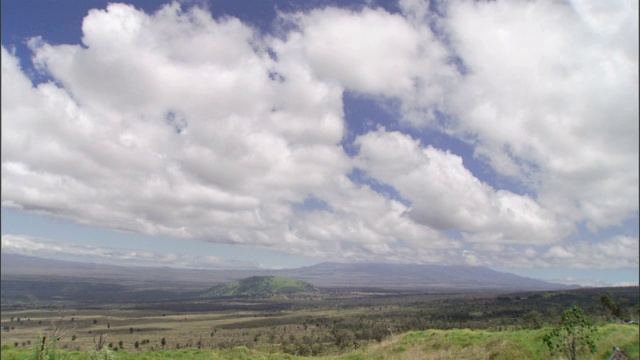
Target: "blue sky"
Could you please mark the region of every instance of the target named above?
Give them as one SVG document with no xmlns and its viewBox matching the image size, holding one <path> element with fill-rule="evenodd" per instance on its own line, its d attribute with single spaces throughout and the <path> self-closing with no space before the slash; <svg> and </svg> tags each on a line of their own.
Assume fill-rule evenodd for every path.
<svg viewBox="0 0 640 360">
<path fill-rule="evenodd" d="M 459 264 L 478 265 L 538 278 L 587 285 L 638 284 L 638 4 L 622 1 L 519 2 L 419 1 L 223 1 L 36 2 L 2 1 L 2 252 L 61 259 L 131 265 L 194 268 L 298 267 L 325 261 Z"/>
</svg>

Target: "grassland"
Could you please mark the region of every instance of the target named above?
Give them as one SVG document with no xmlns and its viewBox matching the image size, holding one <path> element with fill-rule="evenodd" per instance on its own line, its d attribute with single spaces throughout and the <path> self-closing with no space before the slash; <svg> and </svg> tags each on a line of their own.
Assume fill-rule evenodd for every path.
<svg viewBox="0 0 640 360">
<path fill-rule="evenodd" d="M 455 329 L 451 330 L 431 330 L 412 332 L 394 336 L 378 343 L 337 355 L 312 357 L 316 359 L 357 360 L 372 359 L 376 360 L 395 359 L 401 360 L 428 359 L 554 359 L 543 344 L 542 339 L 547 329 L 494 332 L 483 330 Z M 196 349 L 178 349 L 141 352 L 118 351 L 113 353 L 116 358 L 121 360 L 184 359 L 302 359 L 303 357 L 262 349 L 251 349 L 241 346 L 222 350 Z M 597 339 L 597 350 L 594 354 L 582 353 L 580 359 L 606 359 L 610 354 L 614 346 L 619 347 L 629 359 L 636 359 L 640 357 L 638 344 L 640 333 L 637 325 L 607 324 L 599 328 Z M 25 359 L 32 358 L 34 353 L 33 349 L 23 349 L 6 346 L 2 350 L 2 359 Z M 89 355 L 85 352 L 70 351 L 64 353 L 65 359 L 89 359 Z"/>
<path fill-rule="evenodd" d="M 615 292 L 616 298 L 625 304 L 625 311 L 638 321 L 636 310 L 640 296 L 638 287 L 625 288 L 516 293 L 437 294 L 324 290 L 321 297 L 286 299 L 199 299 L 146 303 L 97 304 L 65 306 L 25 303 L 2 306 L 2 359 L 33 358 L 35 340 L 39 333 L 50 338 L 56 330 L 64 335 L 58 345 L 69 359 L 85 359 L 101 335 L 105 339 L 104 346 L 113 349 L 118 359 L 208 358 L 265 359 L 289 359 L 302 355 L 322 359 L 507 359 L 551 358 L 541 339 L 547 327 L 555 325 L 562 310 L 577 303 L 600 328 L 597 336 L 598 352 L 584 358 L 606 358 L 614 346 L 622 348 L 633 358 L 638 358 L 639 337 L 638 326 L 618 324 L 599 304 L 598 296 L 604 292 Z"/>
</svg>

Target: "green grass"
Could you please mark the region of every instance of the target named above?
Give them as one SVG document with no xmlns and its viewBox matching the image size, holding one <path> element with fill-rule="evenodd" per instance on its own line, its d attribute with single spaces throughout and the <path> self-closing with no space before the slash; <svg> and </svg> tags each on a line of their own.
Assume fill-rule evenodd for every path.
<svg viewBox="0 0 640 360">
<path fill-rule="evenodd" d="M 371 343 L 366 347 L 340 355 L 317 357 L 312 359 L 337 360 L 438 359 L 554 359 L 544 345 L 542 338 L 549 329 L 493 332 L 482 330 L 455 329 L 451 330 L 431 330 L 410 332 L 390 338 L 379 343 Z M 227 359 L 238 360 L 255 359 L 259 360 L 300 359 L 306 358 L 278 353 L 271 354 L 267 352 L 240 347 L 229 349 L 217 350 L 178 349 L 132 353 L 121 351 L 114 352 L 117 360 L 196 359 Z M 582 353 L 580 359 L 606 359 L 611 353 L 614 346 L 621 348 L 629 359 L 640 359 L 640 333 L 638 325 L 609 324 L 599 327 L 596 337 L 597 350 L 595 354 Z M 2 348 L 2 359 L 32 359 L 34 353 L 33 349 L 17 348 L 7 345 Z M 69 360 L 89 359 L 88 353 L 59 351 Z"/>
<path fill-rule="evenodd" d="M 452 330 L 431 330 L 406 333 L 354 352 L 336 358 L 342 360 L 373 359 L 495 359 L 554 359 L 545 346 L 542 339 L 548 329 L 493 332 L 482 330 L 456 329 Z M 637 325 L 629 325 L 609 324 L 599 328 L 596 338 L 597 350 L 595 354 L 585 353 L 580 354 L 582 359 L 606 359 L 611 353 L 614 346 L 621 348 L 630 359 L 640 359 L 640 333 Z"/>
<path fill-rule="evenodd" d="M 640 359 L 640 338 L 638 332 L 638 325 L 624 325 L 610 324 L 598 328 L 598 333 L 599 337 L 597 354 L 602 358 L 604 358 L 612 352 L 614 346 L 616 346 L 623 350 L 631 359 Z"/>
</svg>

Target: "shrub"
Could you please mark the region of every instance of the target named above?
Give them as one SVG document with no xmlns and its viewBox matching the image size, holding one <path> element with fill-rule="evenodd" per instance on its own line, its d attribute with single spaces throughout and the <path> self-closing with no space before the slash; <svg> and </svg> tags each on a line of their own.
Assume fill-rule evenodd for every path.
<svg viewBox="0 0 640 360">
<path fill-rule="evenodd" d="M 114 353 L 109 349 L 105 347 L 98 351 L 96 350 L 91 350 L 89 354 L 91 360 L 115 360 L 116 358 Z"/>
<path fill-rule="evenodd" d="M 576 305 L 562 312 L 559 326 L 553 329 L 543 337 L 543 341 L 552 353 L 562 352 L 573 360 L 577 359 L 577 354 L 583 349 L 587 349 L 593 354 L 596 349 L 593 334 L 597 331 L 593 322 L 583 316 L 582 309 Z"/>
</svg>

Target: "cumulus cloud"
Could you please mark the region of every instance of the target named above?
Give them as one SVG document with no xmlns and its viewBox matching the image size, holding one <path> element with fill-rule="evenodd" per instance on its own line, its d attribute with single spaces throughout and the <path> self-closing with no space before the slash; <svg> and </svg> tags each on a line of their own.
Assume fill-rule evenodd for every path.
<svg viewBox="0 0 640 360">
<path fill-rule="evenodd" d="M 593 232 L 612 229 L 638 213 L 638 47 L 633 5 L 622 1 L 598 5 L 584 0 L 571 6 L 551 1 L 477 3 L 466 1 L 429 4 L 413 0 L 402 0 L 399 14 L 368 6 L 358 10 L 329 7 L 304 12 L 279 13 L 275 33 L 264 33 L 232 16 L 214 18 L 204 9 L 169 3 L 151 15 L 124 3 L 93 10 L 84 18 L 82 44 L 52 45 L 37 37 L 29 41 L 34 67 L 51 81 L 33 84 L 15 55 L 2 46 L 2 205 L 88 225 L 184 239 L 247 245 L 322 259 L 353 261 L 431 262 L 494 265 L 520 255 L 513 265 L 549 266 L 563 261 L 591 267 L 585 259 L 612 259 L 624 249 L 637 249 L 637 238 L 615 237 L 606 242 L 566 241 L 585 225 Z M 342 99 L 346 90 L 400 105 L 395 131 L 379 128 L 356 137 L 357 155 L 350 156 L 341 145 L 348 132 Z M 519 182 L 527 188 L 508 190 L 478 178 L 459 155 L 416 140 L 429 131 L 443 132 L 474 145 L 476 161 L 486 161 L 496 172 Z M 394 188 L 400 198 L 381 192 L 376 183 Z M 362 180 L 351 176 L 355 168 L 365 174 Z M 639 266 L 629 258 L 621 266 Z"/>
<path fill-rule="evenodd" d="M 497 171 L 522 180 L 535 190 L 542 205 L 575 221 L 587 223 L 593 230 L 619 224 L 638 210 L 638 65 L 636 4 L 632 2 L 613 2 L 602 5 L 606 11 L 600 12 L 601 6 L 589 1 L 578 1 L 573 8 L 570 3 L 547 1 L 517 2 L 480 2 L 456 1 L 449 6 L 445 24 L 454 50 L 469 71 L 448 101 L 448 107 L 458 120 L 455 131 L 468 135 L 476 146 L 476 154 L 487 159 Z M 604 19 L 617 18 L 615 24 Z"/>
<path fill-rule="evenodd" d="M 428 26 L 423 23 L 412 23 L 399 14 L 391 14 L 381 9 L 372 9 L 366 8 L 359 12 L 333 8 L 327 8 L 304 14 L 295 14 L 287 16 L 301 31 L 289 35 L 289 42 L 299 43 L 303 54 L 318 77 L 328 81 L 334 81 L 351 90 L 378 96 L 420 99 L 420 103 L 426 107 L 437 107 L 447 89 L 447 82 L 457 75 L 454 67 L 447 63 L 448 50 L 435 37 Z"/>
<path fill-rule="evenodd" d="M 559 236 L 568 234 L 571 230 L 570 224 L 538 205 L 534 199 L 504 190 L 495 190 L 489 185 L 478 180 L 464 165 L 461 157 L 429 146 L 424 147 L 416 140 L 405 134 L 380 129 L 376 132 L 372 132 L 355 139 L 360 148 L 358 164 L 372 176 L 395 187 L 405 199 L 411 199 L 412 206 L 406 215 L 416 222 L 425 224 L 435 229 L 448 230 L 457 230 L 465 233 L 465 239 L 472 242 L 543 244 L 555 243 Z"/>
<path fill-rule="evenodd" d="M 83 22 L 84 45 L 53 46 L 36 39 L 31 41 L 36 66 L 57 81 L 31 86 L 15 58 L 3 48 L 3 79 L 12 79 L 11 90 L 3 93 L 3 115 L 12 120 L 3 123 L 3 204 L 49 215 L 72 219 L 81 223 L 155 235 L 266 247 L 290 253 L 321 257 L 357 254 L 363 258 L 392 254 L 388 244 L 401 239 L 410 242 L 421 241 L 424 249 L 459 246 L 443 240 L 437 232 L 402 217 L 403 206 L 363 186 L 354 185 L 345 175 L 351 170 L 350 160 L 339 145 L 344 132 L 341 86 L 321 81 L 300 57 L 302 53 L 295 43 L 272 40 L 278 59 L 277 63 L 263 46 L 256 45 L 253 30 L 235 19 L 215 20 L 197 7 L 184 12 L 175 2 L 150 15 L 123 4 L 112 4 L 105 10 L 92 10 Z M 293 211 L 310 196 L 329 202 L 331 208 L 320 211 Z"/>
</svg>

